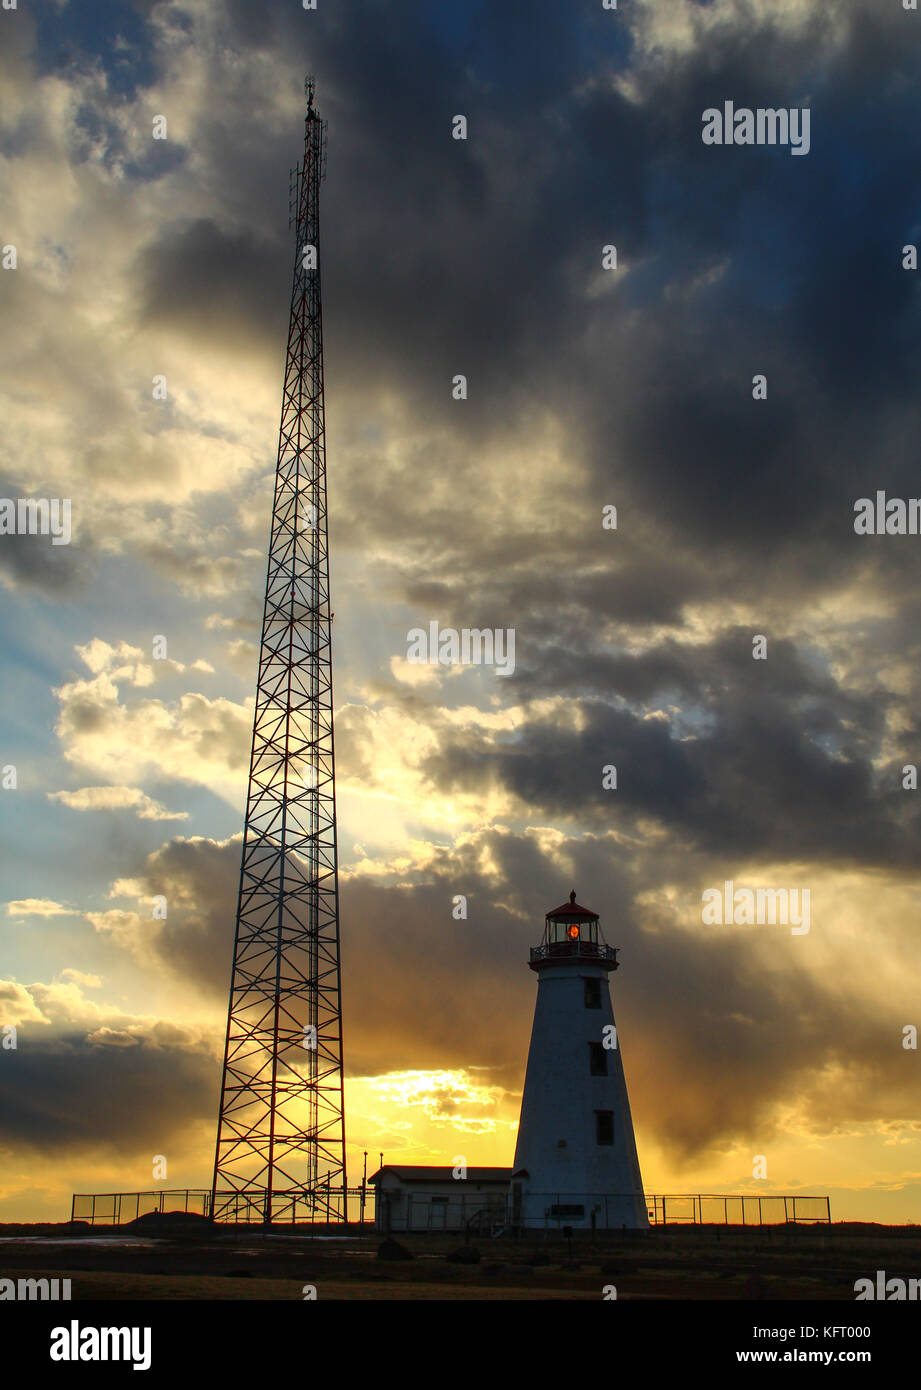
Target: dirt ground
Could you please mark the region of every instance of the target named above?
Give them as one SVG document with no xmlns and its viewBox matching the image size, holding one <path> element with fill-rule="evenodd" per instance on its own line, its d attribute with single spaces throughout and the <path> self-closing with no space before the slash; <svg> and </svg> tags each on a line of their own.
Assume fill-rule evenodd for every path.
<svg viewBox="0 0 921 1390">
<path fill-rule="evenodd" d="M 463 1238 L 447 1234 L 399 1237 L 414 1257 L 397 1263 L 379 1259 L 380 1235 L 354 1229 L 349 1239 L 313 1237 L 303 1231 L 189 1227 L 168 1218 L 139 1228 L 88 1227 L 79 1223 L 56 1226 L 0 1226 L 0 1278 L 70 1278 L 72 1300 L 303 1300 L 307 1285 L 323 1300 L 602 1300 L 615 1288 L 617 1299 L 736 1300 L 854 1300 L 854 1281 L 884 1268 L 888 1277 L 921 1278 L 921 1227 L 858 1225 L 755 1227 L 672 1226 L 602 1238 L 566 1241 L 556 1235 L 515 1241 L 504 1238 L 472 1240 L 480 1260 L 463 1264 L 449 1258 L 463 1248 Z"/>
</svg>

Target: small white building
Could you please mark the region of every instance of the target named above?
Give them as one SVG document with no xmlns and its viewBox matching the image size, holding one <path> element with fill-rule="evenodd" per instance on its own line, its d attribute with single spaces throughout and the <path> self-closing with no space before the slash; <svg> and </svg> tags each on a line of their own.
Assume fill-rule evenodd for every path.
<svg viewBox="0 0 921 1390">
<path fill-rule="evenodd" d="M 492 1234 L 505 1225 L 511 1168 L 468 1168 L 464 1178 L 455 1178 L 452 1166 L 383 1166 L 369 1180 L 375 1190 L 375 1228 L 382 1233 L 438 1231 L 464 1232 L 468 1229 L 480 1234 Z"/>
</svg>

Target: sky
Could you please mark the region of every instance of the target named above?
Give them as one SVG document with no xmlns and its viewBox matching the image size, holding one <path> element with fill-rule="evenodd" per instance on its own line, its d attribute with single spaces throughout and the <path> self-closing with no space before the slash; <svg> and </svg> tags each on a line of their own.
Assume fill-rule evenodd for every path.
<svg viewBox="0 0 921 1390">
<path fill-rule="evenodd" d="M 0 308 L 0 497 L 71 499 L 73 536 L 0 535 L 0 768 L 0 814 L 0 1023 L 17 1034 L 0 1053 L 0 1220 L 67 1219 L 71 1193 L 210 1185 L 291 275 L 287 176 L 301 154 L 305 72 L 330 130 L 321 217 L 349 1180 L 385 1162 L 511 1164 L 536 981 L 526 964 L 547 912 L 575 889 L 621 954 L 613 998 L 647 1192 L 829 1193 L 836 1218 L 915 1222 L 921 1209 L 921 1059 L 906 1030 L 919 1027 L 919 796 L 902 769 L 921 763 L 918 535 L 855 533 L 856 500 L 918 494 L 920 289 L 902 249 L 921 242 L 920 16 L 894 0 L 646 0 L 448 4 L 403 0 L 300 8 L 287 0 L 24 0 L 0 13 L 0 247 Z M 704 144 L 702 115 L 723 105 L 810 110 L 810 148 Z M 515 632 L 515 670 L 409 662 L 408 633 L 430 626 Z M 703 921 L 703 894 L 726 883 L 810 892 L 810 927 Z"/>
</svg>

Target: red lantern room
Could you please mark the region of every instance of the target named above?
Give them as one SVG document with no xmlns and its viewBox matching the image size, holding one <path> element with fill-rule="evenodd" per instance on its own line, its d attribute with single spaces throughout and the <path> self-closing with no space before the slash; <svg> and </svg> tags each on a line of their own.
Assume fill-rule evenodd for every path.
<svg viewBox="0 0 921 1390">
<path fill-rule="evenodd" d="M 598 914 L 578 904 L 573 889 L 568 902 L 554 909 L 546 915 L 544 936 L 541 945 L 530 951 L 530 968 L 535 970 L 567 960 L 592 962 L 608 970 L 618 969 L 617 949 L 607 945 L 600 930 Z"/>
</svg>

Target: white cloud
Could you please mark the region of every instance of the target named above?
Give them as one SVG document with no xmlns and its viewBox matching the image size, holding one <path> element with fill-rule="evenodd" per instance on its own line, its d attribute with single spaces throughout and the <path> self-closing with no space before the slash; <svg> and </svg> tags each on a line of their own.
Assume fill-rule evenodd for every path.
<svg viewBox="0 0 921 1390">
<path fill-rule="evenodd" d="M 103 1046 L 126 1047 L 136 1046 L 140 1044 L 141 1038 L 130 1031 L 114 1029 L 104 1026 L 87 1035 L 86 1041 L 92 1044 Z"/>
<path fill-rule="evenodd" d="M 120 946 L 128 950 L 139 959 L 146 960 L 146 943 L 145 924 L 138 913 L 117 909 L 110 909 L 103 912 L 88 912 L 84 915 L 98 933 L 109 936 Z"/>
<path fill-rule="evenodd" d="M 58 801 L 76 811 L 117 810 L 134 809 L 139 818 L 158 821 L 185 820 L 189 818 L 187 812 L 171 812 L 137 788 L 121 786 L 85 787 L 74 791 L 61 791 L 47 794 L 50 800 Z"/>
<path fill-rule="evenodd" d="M 102 980 L 99 976 L 68 967 L 60 971 L 60 978 L 83 988 L 99 988 L 102 984 Z"/>
<path fill-rule="evenodd" d="M 90 642 L 74 647 L 77 653 L 94 676 L 106 672 L 113 680 L 128 681 L 135 685 L 147 686 L 153 683 L 152 667 L 143 664 L 146 660 L 145 654 L 139 649 L 123 641 L 114 646 L 98 638 L 93 638 Z"/>
<path fill-rule="evenodd" d="M 7 903 L 7 911 L 10 916 L 19 917 L 28 916 L 49 918 L 50 917 L 79 915 L 75 910 L 64 906 L 51 899 L 31 899 L 14 900 Z"/>
<path fill-rule="evenodd" d="M 459 674 L 462 667 L 432 663 L 410 662 L 404 657 L 395 655 L 390 658 L 389 668 L 394 679 L 403 684 L 412 686 L 437 685 L 450 676 Z"/>
<path fill-rule="evenodd" d="M 27 1023 L 49 1024 L 50 1020 L 42 1011 L 26 988 L 14 980 L 0 980 L 0 1025 L 18 1027 Z"/>
<path fill-rule="evenodd" d="M 214 1047 L 214 1039 L 208 1026 L 191 1027 L 151 1015 L 130 1014 L 113 1004 L 101 1004 L 86 997 L 77 978 L 68 981 L 34 982 L 26 986 L 12 979 L 0 980 L 0 1025 L 42 1024 L 63 1031 L 83 1030 L 88 1040 L 104 1045 L 130 1045 L 129 1040 L 142 1041 L 149 1046 L 197 1050 Z M 65 972 L 77 977 L 81 972 Z"/>
<path fill-rule="evenodd" d="M 133 784 L 144 780 L 145 775 L 203 785 L 236 806 L 243 793 L 251 737 L 252 709 L 250 702 L 240 706 L 224 698 L 213 699 L 190 691 L 171 701 L 134 697 L 138 667 L 130 663 L 113 667 L 112 649 L 101 643 L 93 648 L 92 660 L 103 668 L 91 679 L 76 679 L 54 690 L 60 710 L 55 730 L 63 745 L 63 757 L 73 765 L 113 780 L 113 788 L 86 788 L 76 793 L 54 793 L 68 804 L 67 796 L 77 797 L 76 809 L 89 809 L 104 803 L 106 791 L 114 794 L 109 803 L 134 792 Z M 142 818 L 162 819 L 169 818 L 156 803 L 146 801 L 135 803 Z"/>
</svg>

